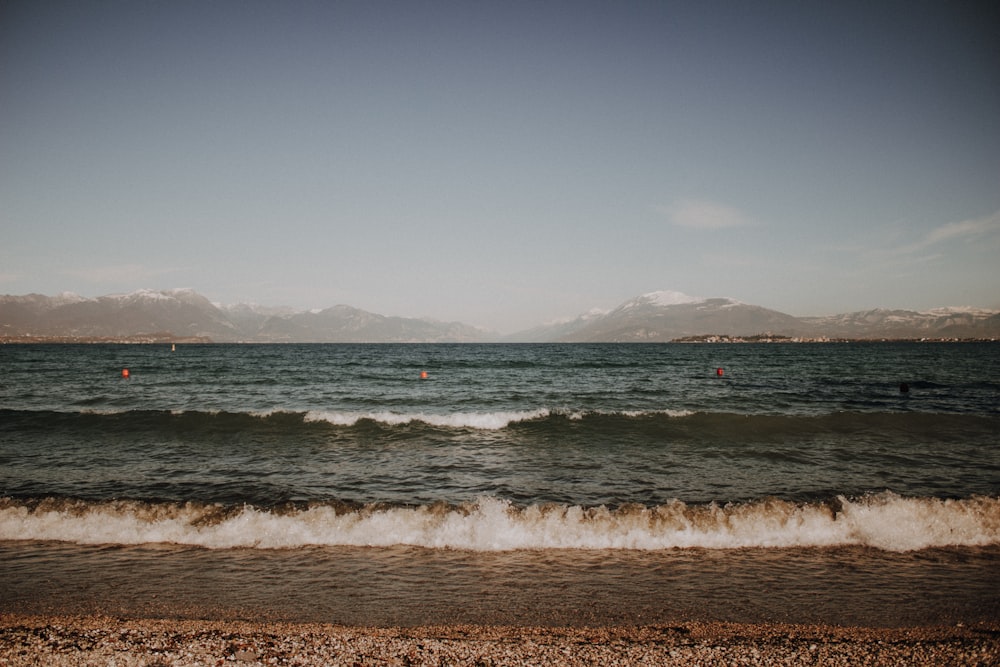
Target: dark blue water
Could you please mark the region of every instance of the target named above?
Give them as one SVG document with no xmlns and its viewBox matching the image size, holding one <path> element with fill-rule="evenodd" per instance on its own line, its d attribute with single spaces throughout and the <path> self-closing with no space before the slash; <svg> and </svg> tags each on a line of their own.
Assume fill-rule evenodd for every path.
<svg viewBox="0 0 1000 667">
<path fill-rule="evenodd" d="M 1000 491 L 1000 460 L 996 448 L 1000 418 L 1000 357 L 994 344 L 831 344 L 825 345 L 269 345 L 143 346 L 8 346 L 0 349 L 4 380 L 0 392 L 0 494 L 18 497 L 56 495 L 93 499 L 122 498 L 271 505 L 288 501 L 329 500 L 402 503 L 465 502 L 487 494 L 523 504 L 558 502 L 585 505 L 636 503 L 739 501 L 774 496 L 796 501 L 883 491 L 916 496 L 963 497 Z"/>
<path fill-rule="evenodd" d="M 426 576 L 444 559 L 460 570 L 500 553 L 547 554 L 575 572 L 593 553 L 628 570 L 643 553 L 676 560 L 687 550 L 722 550 L 735 568 L 750 548 L 828 569 L 830 553 L 861 569 L 895 554 L 944 553 L 972 610 L 948 612 L 959 617 L 991 617 L 992 584 L 983 577 L 995 565 L 1000 531 L 1000 348 L 991 344 L 760 344 L 756 345 L 278 345 L 86 346 L 0 346 L 0 544 L 11 551 L 6 596 L 20 609 L 39 592 L 33 578 L 40 568 L 52 575 L 53 559 L 72 571 L 89 572 L 98 556 L 131 559 L 138 547 L 169 555 L 165 571 L 183 572 L 193 559 L 218 559 L 251 582 L 273 562 L 310 548 L 308 563 L 359 588 L 375 586 L 369 573 L 340 571 L 334 563 L 407 561 Z M 352 609 L 345 622 L 420 622 L 423 618 L 362 613 L 333 593 L 321 600 L 303 597 L 277 616 L 317 619 L 306 608 Z M 624 617 L 631 586 L 601 592 L 611 600 L 602 622 Z M 906 591 L 941 587 L 918 557 Z M 762 612 L 735 618 L 771 619 L 782 603 L 760 589 Z M 169 615 L 192 603 L 199 591 L 170 579 L 178 598 Z M 817 620 L 844 619 L 846 601 L 834 597 Z M 713 575 L 704 571 L 705 582 L 688 582 L 693 610 Z M 440 619 L 448 601 L 433 607 L 426 599 L 413 604 Z M 272 589 L 259 582 L 247 589 L 245 602 Z M 907 617 L 923 621 L 943 614 L 939 609 Z M 882 586 L 896 567 L 879 568 Z M 123 602 L 120 597 L 101 603 L 106 611 Z M 564 618 L 551 610 L 539 622 Z M 596 592 L 577 588 L 581 601 Z"/>
</svg>

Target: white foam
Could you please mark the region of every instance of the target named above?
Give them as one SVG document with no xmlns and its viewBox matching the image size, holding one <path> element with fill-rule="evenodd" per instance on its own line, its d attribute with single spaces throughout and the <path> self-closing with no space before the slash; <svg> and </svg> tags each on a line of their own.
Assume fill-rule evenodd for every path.
<svg viewBox="0 0 1000 667">
<path fill-rule="evenodd" d="M 691 506 L 679 501 L 655 507 L 630 506 L 615 510 L 561 505 L 534 505 L 517 509 L 505 500 L 486 497 L 463 506 L 369 507 L 344 512 L 328 505 L 278 512 L 249 507 L 228 509 L 213 505 L 181 504 L 152 505 L 125 501 L 94 503 L 48 500 L 33 508 L 7 500 L 0 507 L 0 540 L 50 540 L 89 544 L 170 543 L 215 548 L 294 548 L 304 546 L 382 546 L 401 545 L 483 551 L 527 549 L 618 549 L 651 550 L 695 547 L 716 549 L 814 547 L 860 545 L 891 551 L 907 551 L 946 546 L 980 546 L 1000 544 L 1000 498 L 977 497 L 961 500 L 906 498 L 887 493 L 855 500 L 841 499 L 839 512 L 825 504 L 807 504 L 770 500 L 741 504 Z"/>
<path fill-rule="evenodd" d="M 303 419 L 308 422 L 319 422 L 323 421 L 340 426 L 355 426 L 359 421 L 367 420 L 391 426 L 402 425 L 416 422 L 443 428 L 465 428 L 481 430 L 498 430 L 506 428 L 515 423 L 542 419 L 554 415 L 561 415 L 571 420 L 581 420 L 591 415 L 619 415 L 629 417 L 640 417 L 652 415 L 664 415 L 672 417 L 682 417 L 694 414 L 691 410 L 657 410 L 597 411 L 576 410 L 572 411 L 543 408 L 528 410 L 510 411 L 453 413 L 443 414 L 418 412 L 410 413 L 383 411 L 308 411 Z"/>
<path fill-rule="evenodd" d="M 547 408 L 521 411 L 476 412 L 439 414 L 418 412 L 414 413 L 402 413 L 387 411 L 309 411 L 304 418 L 307 422 L 325 421 L 338 426 L 352 426 L 364 419 L 388 425 L 401 425 L 418 422 L 433 426 L 452 428 L 467 428 L 483 430 L 497 430 L 505 428 L 514 423 L 544 418 L 551 413 Z"/>
<path fill-rule="evenodd" d="M 684 417 L 696 414 L 696 412 L 691 410 L 684 410 L 663 409 L 659 410 L 632 410 L 616 412 L 608 412 L 602 414 L 617 414 L 629 417 L 641 417 L 653 415 L 661 415 L 671 417 Z"/>
</svg>

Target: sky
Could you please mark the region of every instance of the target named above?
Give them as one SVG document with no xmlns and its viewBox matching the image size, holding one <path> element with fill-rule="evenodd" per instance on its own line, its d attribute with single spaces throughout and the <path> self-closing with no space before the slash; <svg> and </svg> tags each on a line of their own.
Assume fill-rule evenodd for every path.
<svg viewBox="0 0 1000 667">
<path fill-rule="evenodd" d="M 620 2 L 456 2 L 149 0 L 90 1 L 0 0 L 0 294 L 75 292 L 88 297 L 146 289 L 190 288 L 221 304 L 244 302 L 312 309 L 344 304 L 385 315 L 459 321 L 507 333 L 599 308 L 610 309 L 639 294 L 659 290 L 737 299 L 802 317 L 877 308 L 1000 307 L 1000 12 L 992 2 L 765 1 Z"/>
</svg>

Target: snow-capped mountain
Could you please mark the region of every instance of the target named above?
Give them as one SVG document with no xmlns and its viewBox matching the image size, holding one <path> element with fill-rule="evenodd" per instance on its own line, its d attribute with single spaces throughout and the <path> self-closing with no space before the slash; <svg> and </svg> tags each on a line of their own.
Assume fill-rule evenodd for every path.
<svg viewBox="0 0 1000 667">
<path fill-rule="evenodd" d="M 780 312 L 740 302 L 730 298 L 711 298 L 695 297 L 674 291 L 657 291 L 641 295 L 625 302 L 604 316 L 591 320 L 576 330 L 561 334 L 557 340 L 567 342 L 664 342 L 684 337 L 704 334 L 751 335 L 782 330 L 798 330 L 801 326 L 798 319 Z"/>
<path fill-rule="evenodd" d="M 968 307 L 947 307 L 923 311 L 876 309 L 822 317 L 801 318 L 802 322 L 811 328 L 832 337 L 853 338 L 919 338 L 923 337 L 970 338 L 996 336 L 1000 330 L 1000 312 Z"/>
<path fill-rule="evenodd" d="M 786 337 L 864 339 L 985 338 L 1000 337 L 1000 312 L 966 307 L 951 307 L 922 311 L 878 309 L 823 317 L 795 317 L 781 312 L 723 297 L 697 297 L 674 291 L 664 290 L 646 293 L 628 300 L 609 312 L 598 315 L 583 316 L 557 326 L 539 327 L 510 338 L 568 342 L 663 342 L 682 338 L 712 335 L 734 337 L 749 337 L 767 334 Z"/>
<path fill-rule="evenodd" d="M 636 297 L 622 304 L 617 310 L 624 310 L 639 307 L 662 307 L 691 304 L 698 304 L 707 300 L 703 297 L 690 296 L 681 292 L 669 290 L 661 290 L 644 294 Z M 731 299 L 723 299 L 734 304 L 740 303 Z"/>
<path fill-rule="evenodd" d="M 125 294 L 109 295 L 90 299 L 67 293 L 54 297 L 33 294 L 21 297 L 0 296 L 0 335 L 9 336 L 25 335 L 88 338 L 112 338 L 140 334 L 169 334 L 175 337 L 195 337 L 218 339 L 234 336 L 236 327 L 206 299 L 190 289 L 161 291 L 141 290 Z"/>
<path fill-rule="evenodd" d="M 879 309 L 821 317 L 798 318 L 777 311 L 723 297 L 696 297 L 673 291 L 648 292 L 627 301 L 610 311 L 590 311 L 570 320 L 554 322 L 501 338 L 463 323 L 385 316 L 343 305 L 315 311 L 295 312 L 291 309 L 245 305 L 218 306 L 191 289 L 154 291 L 146 290 L 87 299 L 76 294 L 0 296 L 0 340 L 87 339 L 167 340 L 172 338 L 224 342 L 480 342 L 500 340 L 510 342 L 665 342 L 682 338 L 710 336 L 748 337 L 766 334 L 791 337 L 867 339 L 946 338 L 1000 338 L 1000 312 L 966 307 L 952 307 L 921 311 Z"/>
<path fill-rule="evenodd" d="M 219 342 L 462 342 L 485 339 L 487 334 L 477 329 L 457 323 L 444 323 L 418 319 L 385 317 L 345 306 L 340 306 L 316 312 L 297 313 L 287 308 L 272 308 L 246 305 L 220 307 L 192 289 L 142 290 L 90 299 L 66 294 L 55 297 L 33 294 L 22 296 L 0 296 L 0 338 L 9 339 L 172 339 L 195 339 Z"/>
</svg>

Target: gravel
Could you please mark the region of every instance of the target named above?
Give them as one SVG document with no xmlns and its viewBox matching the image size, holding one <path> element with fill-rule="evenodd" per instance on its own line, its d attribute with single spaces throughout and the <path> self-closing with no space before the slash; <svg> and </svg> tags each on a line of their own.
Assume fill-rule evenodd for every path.
<svg viewBox="0 0 1000 667">
<path fill-rule="evenodd" d="M 688 623 L 666 626 L 573 628 L 482 626 L 451 626 L 403 628 L 371 628 L 324 625 L 209 621 L 120 619 L 104 617 L 52 617 L 0 614 L 0 667 L 47 665 L 55 666 L 150 667 L 294 665 L 298 666 L 379 665 L 605 665 L 1000 665 L 1000 623 L 892 629 L 823 626 Z"/>
</svg>

